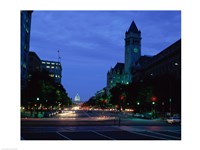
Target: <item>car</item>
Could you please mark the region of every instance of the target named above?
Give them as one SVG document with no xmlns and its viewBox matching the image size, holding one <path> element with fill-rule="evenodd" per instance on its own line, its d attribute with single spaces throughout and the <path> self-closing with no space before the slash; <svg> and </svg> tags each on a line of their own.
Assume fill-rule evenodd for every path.
<svg viewBox="0 0 200 150">
<path fill-rule="evenodd" d="M 166 121 L 171 124 L 176 124 L 181 123 L 181 118 L 179 117 L 169 117 L 171 118 L 167 118 Z"/>
<path fill-rule="evenodd" d="M 144 114 L 138 113 L 133 114 L 134 117 L 140 118 L 144 118 Z"/>
</svg>

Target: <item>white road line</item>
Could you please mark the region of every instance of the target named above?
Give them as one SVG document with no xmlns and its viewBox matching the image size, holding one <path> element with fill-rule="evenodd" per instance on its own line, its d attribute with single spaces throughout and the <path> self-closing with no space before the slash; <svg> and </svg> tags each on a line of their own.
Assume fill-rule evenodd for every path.
<svg viewBox="0 0 200 150">
<path fill-rule="evenodd" d="M 112 138 L 102 134 L 95 131 L 90 131 L 92 132 L 99 135 L 109 139 L 112 140 L 116 140 Z"/>
<path fill-rule="evenodd" d="M 140 135 L 145 136 L 152 137 L 158 139 L 168 140 L 166 138 L 160 137 L 155 136 L 142 133 L 131 131 L 126 131 L 128 132 Z"/>
<path fill-rule="evenodd" d="M 83 112 L 89 117 L 91 117 L 89 114 L 84 111 Z"/>
<path fill-rule="evenodd" d="M 71 140 L 71 139 L 58 132 L 55 132 L 66 139 Z"/>
<path fill-rule="evenodd" d="M 181 130 L 172 130 L 174 131 L 170 130 L 167 130 L 167 131 L 172 133 L 181 134 Z"/>
<path fill-rule="evenodd" d="M 155 132 L 149 131 L 147 131 L 147 132 L 160 135 L 172 138 L 181 140 L 181 138 L 169 135 Z"/>
</svg>

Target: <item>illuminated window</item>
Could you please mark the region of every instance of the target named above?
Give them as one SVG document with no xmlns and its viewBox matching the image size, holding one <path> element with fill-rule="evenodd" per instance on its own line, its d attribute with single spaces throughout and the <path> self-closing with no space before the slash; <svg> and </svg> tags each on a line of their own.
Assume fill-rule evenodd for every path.
<svg viewBox="0 0 200 150">
<path fill-rule="evenodd" d="M 54 66 L 51 66 L 51 68 L 54 68 Z"/>
<path fill-rule="evenodd" d="M 26 27 L 26 32 L 29 33 L 28 27 L 27 29 Z"/>
<path fill-rule="evenodd" d="M 53 77 L 54 77 L 54 74 L 51 74 L 48 76 Z"/>
<path fill-rule="evenodd" d="M 176 66 L 180 65 L 176 62 L 173 64 Z"/>
<path fill-rule="evenodd" d="M 26 68 L 26 64 L 21 65 L 24 67 L 22 68 Z"/>
<path fill-rule="evenodd" d="M 45 64 L 45 62 L 42 62 L 42 64 Z"/>
<path fill-rule="evenodd" d="M 47 62 L 47 64 L 50 64 L 50 62 Z"/>
<path fill-rule="evenodd" d="M 54 76 L 57 78 L 57 75 Z"/>
<path fill-rule="evenodd" d="M 55 63 L 50 63 L 53 65 L 55 65 Z"/>
<path fill-rule="evenodd" d="M 50 66 L 46 66 L 46 68 L 50 68 Z"/>
</svg>

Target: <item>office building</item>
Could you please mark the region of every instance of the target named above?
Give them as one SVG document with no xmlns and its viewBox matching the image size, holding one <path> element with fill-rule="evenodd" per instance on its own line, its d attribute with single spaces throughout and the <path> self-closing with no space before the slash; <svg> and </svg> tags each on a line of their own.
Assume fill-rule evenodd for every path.
<svg viewBox="0 0 200 150">
<path fill-rule="evenodd" d="M 42 60 L 41 63 L 41 68 L 44 69 L 49 72 L 49 76 L 53 78 L 55 83 L 61 84 L 62 72 L 62 67 L 60 62 L 54 61 Z"/>
</svg>

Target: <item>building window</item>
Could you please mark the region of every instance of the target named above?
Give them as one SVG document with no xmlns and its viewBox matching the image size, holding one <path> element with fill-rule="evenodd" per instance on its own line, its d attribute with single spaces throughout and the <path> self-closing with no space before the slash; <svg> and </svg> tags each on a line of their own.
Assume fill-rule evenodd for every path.
<svg viewBox="0 0 200 150">
<path fill-rule="evenodd" d="M 29 33 L 28 27 L 27 29 L 26 27 L 26 32 Z"/>
<path fill-rule="evenodd" d="M 130 40 L 126 40 L 126 45 L 130 45 Z"/>
<path fill-rule="evenodd" d="M 55 63 L 50 63 L 53 65 L 55 65 Z"/>
<path fill-rule="evenodd" d="M 54 77 L 54 74 L 51 74 L 48 76 L 53 77 Z"/>
<path fill-rule="evenodd" d="M 21 66 L 25 69 L 26 68 L 26 64 L 25 63 Z"/>
<path fill-rule="evenodd" d="M 47 62 L 47 64 L 50 64 L 50 62 Z"/>
<path fill-rule="evenodd" d="M 46 66 L 46 68 L 50 68 L 50 66 Z"/>
<path fill-rule="evenodd" d="M 42 64 L 45 64 L 45 62 L 42 62 Z"/>
<path fill-rule="evenodd" d="M 52 70 L 54 67 L 55 66 L 51 66 Z"/>
<path fill-rule="evenodd" d="M 180 65 L 176 62 L 173 64 L 176 66 Z"/>
</svg>

